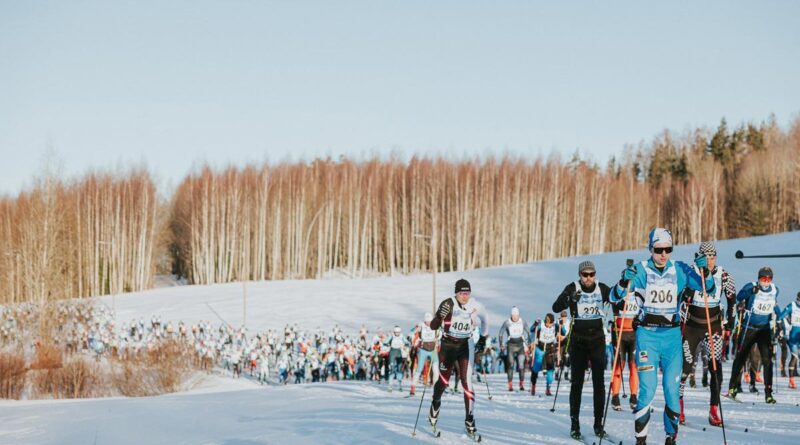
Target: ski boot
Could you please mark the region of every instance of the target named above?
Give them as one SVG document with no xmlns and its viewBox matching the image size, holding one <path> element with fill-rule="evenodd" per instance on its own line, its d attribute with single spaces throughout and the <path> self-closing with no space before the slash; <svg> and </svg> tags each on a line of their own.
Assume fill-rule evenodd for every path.
<svg viewBox="0 0 800 445">
<path fill-rule="evenodd" d="M 468 437 L 473 440 L 477 442 L 481 442 L 481 436 L 477 433 L 477 429 L 475 425 L 474 417 L 470 415 L 465 420 L 465 430 Z"/>
<path fill-rule="evenodd" d="M 750 383 L 750 373 L 748 372 L 744 372 L 743 375 L 743 379 L 745 383 Z"/>
<path fill-rule="evenodd" d="M 763 381 L 762 376 L 760 371 L 757 371 L 755 381 L 758 383 L 763 383 Z"/>
<path fill-rule="evenodd" d="M 708 373 L 706 372 L 703 373 L 702 381 L 702 385 L 704 388 L 708 387 L 709 383 Z"/>
<path fill-rule="evenodd" d="M 598 438 L 605 439 L 609 439 L 609 435 L 607 433 L 603 428 L 602 424 L 596 423 L 593 427 L 594 433 Z"/>
<path fill-rule="evenodd" d="M 571 420 L 570 436 L 574 439 L 578 440 L 582 440 L 583 438 L 580 432 L 580 429 L 579 422 L 578 418 L 572 417 Z"/>
<path fill-rule="evenodd" d="M 536 392 L 536 388 L 535 384 L 532 384 L 531 389 L 531 395 L 534 396 Z"/>
<path fill-rule="evenodd" d="M 441 403 L 434 400 L 431 405 L 428 418 L 429 423 L 434 430 L 436 429 L 436 424 L 438 420 L 439 410 Z"/>
<path fill-rule="evenodd" d="M 509 381 L 508 384 L 508 390 L 509 392 L 513 392 L 513 385 L 511 381 Z"/>
<path fill-rule="evenodd" d="M 667 434 L 665 442 L 665 445 L 677 445 L 677 436 L 674 434 Z"/>
<path fill-rule="evenodd" d="M 794 389 L 798 388 L 794 379 L 794 376 L 790 376 L 792 377 L 789 377 L 789 382 L 788 384 L 789 388 Z"/>
<path fill-rule="evenodd" d="M 522 380 L 520 380 L 519 385 L 519 390 L 521 391 L 525 391 L 524 385 L 524 381 Z"/>
<path fill-rule="evenodd" d="M 635 411 L 638 403 L 637 395 L 633 394 L 630 397 L 630 404 L 631 410 Z"/>
<path fill-rule="evenodd" d="M 636 440 L 636 445 L 646 445 L 646 436 L 644 437 L 637 437 Z"/>
<path fill-rule="evenodd" d="M 689 376 L 689 383 L 691 388 L 695 388 L 696 386 L 696 382 L 694 373 Z"/>
<path fill-rule="evenodd" d="M 759 391 L 756 387 L 755 383 L 756 382 L 751 380 L 751 382 L 749 386 L 749 392 L 754 394 L 758 394 L 759 392 Z"/>
<path fill-rule="evenodd" d="M 736 396 L 741 392 L 735 388 L 730 388 L 728 392 L 727 397 L 732 399 L 736 400 Z"/>
<path fill-rule="evenodd" d="M 621 403 L 619 397 L 619 395 L 613 395 L 612 398 L 611 402 L 612 406 L 612 409 L 616 411 L 620 411 L 622 410 Z"/>
<path fill-rule="evenodd" d="M 410 388 L 409 396 L 414 396 L 415 394 L 415 387 L 413 384 Z"/>
<path fill-rule="evenodd" d="M 547 385 L 546 388 L 546 394 L 544 395 L 548 396 L 548 397 L 553 395 L 553 393 L 552 393 L 549 385 Z"/>
<path fill-rule="evenodd" d="M 719 409 L 719 405 L 711 405 L 710 408 L 708 420 L 710 425 L 715 426 L 722 427 L 722 420 L 720 416 Z"/>
<path fill-rule="evenodd" d="M 773 398 L 771 390 L 767 390 L 766 392 L 765 390 L 765 402 L 768 404 L 776 404 L 776 400 Z"/>
<path fill-rule="evenodd" d="M 679 401 L 680 405 L 679 424 L 684 426 L 686 422 L 684 412 L 684 401 L 682 397 Z"/>
</svg>

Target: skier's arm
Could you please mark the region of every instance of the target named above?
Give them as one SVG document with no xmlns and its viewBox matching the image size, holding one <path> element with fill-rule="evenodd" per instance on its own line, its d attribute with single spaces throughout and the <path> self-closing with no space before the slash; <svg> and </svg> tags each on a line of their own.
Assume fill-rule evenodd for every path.
<svg viewBox="0 0 800 445">
<path fill-rule="evenodd" d="M 489 328 L 488 315 L 484 307 L 479 303 L 478 306 L 477 317 L 480 322 L 480 332 L 482 337 L 488 338 L 489 334 Z"/>
<path fill-rule="evenodd" d="M 688 288 L 702 292 L 704 291 L 709 294 L 712 294 L 716 291 L 715 286 L 715 282 L 710 273 L 704 272 L 705 276 L 705 289 L 703 286 L 703 279 L 697 271 L 687 263 L 680 261 L 676 261 L 675 264 L 677 269 L 682 272 L 685 278 L 684 288 Z M 679 292 L 681 289 L 679 283 Z"/>
<path fill-rule="evenodd" d="M 621 278 L 617 284 L 612 289 L 610 296 L 610 302 L 615 303 L 624 300 L 627 296 L 629 288 L 632 292 L 636 289 L 641 289 L 646 287 L 646 272 L 639 262 L 630 267 L 635 271 L 635 275 L 630 281 L 625 279 L 625 271 L 631 268 L 623 269 Z"/>
<path fill-rule="evenodd" d="M 754 283 L 750 282 L 744 285 L 737 295 L 736 299 L 737 303 L 741 303 L 748 299 L 749 297 L 753 295 L 754 291 Z"/>
<path fill-rule="evenodd" d="M 571 297 L 576 293 L 576 287 L 574 282 L 567 285 L 562 292 L 558 296 L 552 306 L 553 312 L 558 313 L 570 307 Z"/>
<path fill-rule="evenodd" d="M 498 344 L 501 349 L 505 346 L 507 332 L 508 330 L 508 320 L 506 320 L 502 325 L 499 331 L 498 336 Z"/>
<path fill-rule="evenodd" d="M 605 303 L 609 304 L 613 306 L 615 304 L 610 300 L 611 290 L 612 290 L 609 286 L 604 283 L 598 281 L 598 285 L 600 289 L 603 303 Z"/>
<path fill-rule="evenodd" d="M 529 325 L 527 321 L 523 321 L 523 336 L 524 348 L 527 350 L 528 345 L 532 342 L 532 340 L 530 336 L 530 329 Z"/>
<path fill-rule="evenodd" d="M 735 282 L 732 276 L 725 270 L 723 270 L 721 278 L 722 290 L 723 295 L 725 296 L 727 301 L 726 314 L 726 318 L 728 325 L 727 329 L 732 329 L 733 312 L 736 301 L 736 291 Z"/>
<path fill-rule="evenodd" d="M 453 301 L 450 297 L 441 303 L 439 307 L 430 324 L 430 329 L 436 330 L 440 328 L 443 324 L 445 319 L 449 317 L 452 311 L 453 307 Z"/>
</svg>

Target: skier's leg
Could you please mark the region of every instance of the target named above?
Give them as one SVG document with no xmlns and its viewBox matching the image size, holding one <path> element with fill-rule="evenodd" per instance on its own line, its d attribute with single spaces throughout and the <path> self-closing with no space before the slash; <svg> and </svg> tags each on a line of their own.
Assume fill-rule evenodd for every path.
<svg viewBox="0 0 800 445">
<path fill-rule="evenodd" d="M 680 378 L 680 397 L 682 400 L 684 392 L 687 378 L 694 373 L 698 346 L 701 342 L 706 330 L 689 325 L 686 325 L 683 331 L 682 352 L 682 370 Z"/>
<path fill-rule="evenodd" d="M 713 362 L 710 366 L 710 375 L 711 373 L 710 384 L 711 388 L 710 401 L 711 405 L 720 405 L 720 387 L 722 380 L 722 365 L 721 361 L 723 353 L 723 335 L 720 329 L 716 329 L 716 332 L 712 332 L 715 351 L 710 350 L 711 347 L 710 342 L 706 342 L 706 357 L 710 358 L 712 353 L 716 361 L 716 373 L 713 369 Z"/>
<path fill-rule="evenodd" d="M 658 384 L 658 365 L 660 361 L 658 335 L 656 332 L 640 327 L 636 332 L 637 366 L 640 386 L 636 409 L 634 413 L 635 417 L 635 437 L 647 437 L 650 418 L 650 409 Z"/>
<path fill-rule="evenodd" d="M 755 336 L 751 330 L 748 330 L 747 332 L 739 334 L 744 336 L 740 347 L 736 353 L 732 367 L 731 376 L 729 383 L 729 390 L 737 387 L 741 380 L 741 374 L 745 363 L 750 353 L 752 345 L 755 341 Z"/>
<path fill-rule="evenodd" d="M 683 358 L 681 353 L 680 332 L 679 328 L 673 328 L 666 331 L 662 332 L 661 343 L 660 361 L 663 373 L 662 378 L 662 385 L 665 401 L 664 419 L 665 431 L 668 435 L 676 435 L 678 430 L 678 421 L 680 410 L 680 388 L 679 381 L 683 362 Z"/>
<path fill-rule="evenodd" d="M 516 354 L 512 351 L 513 345 L 507 343 L 506 348 L 505 368 L 507 376 L 507 380 L 510 388 L 513 381 L 513 377 L 514 369 L 513 364 Z"/>
<path fill-rule="evenodd" d="M 631 396 L 638 395 L 639 389 L 639 378 L 636 364 L 635 349 L 635 334 L 631 332 L 623 334 L 623 342 L 625 354 L 625 360 L 629 369 L 629 387 Z"/>
<path fill-rule="evenodd" d="M 520 386 L 522 386 L 525 379 L 525 355 L 524 350 L 522 347 L 517 355 L 517 366 L 519 377 Z"/>
<path fill-rule="evenodd" d="M 771 336 L 771 332 L 768 330 L 759 330 L 757 336 L 757 344 L 759 349 L 760 355 L 764 370 L 763 375 L 765 394 L 772 395 L 773 373 L 772 351 Z"/>
<path fill-rule="evenodd" d="M 464 393 L 465 411 L 465 418 L 469 420 L 472 419 L 475 399 L 474 390 L 472 383 L 472 363 L 474 363 L 474 345 L 472 341 L 467 342 L 466 351 L 461 351 L 458 358 L 460 379 Z"/>
<path fill-rule="evenodd" d="M 587 348 L 580 341 L 576 341 L 576 337 L 572 337 L 570 348 L 571 372 L 572 374 L 570 396 L 570 416 L 572 420 L 578 419 L 580 410 L 581 400 L 581 395 L 584 383 L 586 369 L 588 365 L 589 358 Z"/>
<path fill-rule="evenodd" d="M 599 348 L 590 348 L 589 352 L 590 356 L 592 381 L 593 387 L 594 425 L 597 427 L 602 425 L 604 405 L 606 396 L 605 390 L 604 373 L 606 365 L 606 350 Z"/>
</svg>

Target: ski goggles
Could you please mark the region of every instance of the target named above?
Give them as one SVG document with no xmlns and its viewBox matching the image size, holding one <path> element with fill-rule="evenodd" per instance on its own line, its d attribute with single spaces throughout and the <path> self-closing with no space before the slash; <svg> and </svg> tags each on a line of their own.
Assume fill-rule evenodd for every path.
<svg viewBox="0 0 800 445">
<path fill-rule="evenodd" d="M 674 247 L 671 246 L 667 247 L 653 247 L 653 253 L 658 254 L 669 253 L 667 254 L 672 253 Z"/>
<path fill-rule="evenodd" d="M 772 282 L 772 278 L 767 276 L 761 276 L 763 277 L 759 277 L 758 280 L 759 282 L 770 283 Z"/>
</svg>

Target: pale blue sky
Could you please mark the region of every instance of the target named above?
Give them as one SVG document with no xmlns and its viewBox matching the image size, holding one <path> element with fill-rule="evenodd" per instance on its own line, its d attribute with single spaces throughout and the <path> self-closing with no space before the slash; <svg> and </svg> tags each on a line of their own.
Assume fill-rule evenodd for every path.
<svg viewBox="0 0 800 445">
<path fill-rule="evenodd" d="M 16 193 L 31 181 L 48 146 L 52 146 L 68 175 L 145 162 L 165 187 L 178 181 L 198 162 L 206 160 L 217 166 L 255 161 L 398 152 L 404 155 L 435 152 L 461 156 L 508 151 L 532 157 L 556 151 L 569 155 L 577 148 L 603 163 L 626 145 L 650 140 L 664 128 L 680 131 L 697 126 L 715 127 L 723 115 L 731 122 L 766 119 L 772 112 L 783 125 L 800 112 L 800 1 L 587 2 L 465 2 L 397 1 L 393 2 L 97 1 L 0 1 L 0 193 Z"/>
</svg>

